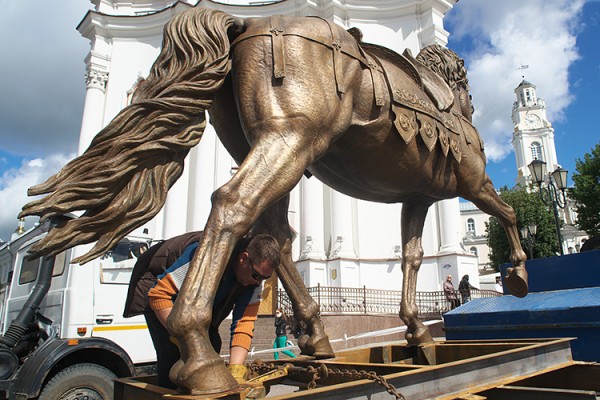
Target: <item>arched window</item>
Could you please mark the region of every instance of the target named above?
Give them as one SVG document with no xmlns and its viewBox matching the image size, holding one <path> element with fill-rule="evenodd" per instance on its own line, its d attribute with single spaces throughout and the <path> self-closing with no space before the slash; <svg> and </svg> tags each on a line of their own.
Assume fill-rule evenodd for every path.
<svg viewBox="0 0 600 400">
<path fill-rule="evenodd" d="M 539 160 L 543 161 L 542 151 L 542 147 L 540 143 L 538 142 L 533 142 L 531 145 L 531 151 L 532 159 L 535 160 Z"/>
<path fill-rule="evenodd" d="M 474 219 L 470 218 L 467 221 L 467 233 L 471 233 L 471 234 L 475 235 L 475 223 Z"/>
<path fill-rule="evenodd" d="M 478 252 L 477 248 L 473 246 L 473 247 L 470 248 L 469 251 L 472 255 L 478 256 Z"/>
</svg>

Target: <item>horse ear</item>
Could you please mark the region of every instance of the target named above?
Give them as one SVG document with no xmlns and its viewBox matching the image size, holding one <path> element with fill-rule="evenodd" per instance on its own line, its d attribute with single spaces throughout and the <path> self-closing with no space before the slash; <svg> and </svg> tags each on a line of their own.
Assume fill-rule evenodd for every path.
<svg viewBox="0 0 600 400">
<path fill-rule="evenodd" d="M 350 35 L 354 37 L 357 42 L 361 43 L 362 41 L 363 35 L 360 29 L 355 27 L 351 28 L 346 31 L 351 34 Z"/>
</svg>

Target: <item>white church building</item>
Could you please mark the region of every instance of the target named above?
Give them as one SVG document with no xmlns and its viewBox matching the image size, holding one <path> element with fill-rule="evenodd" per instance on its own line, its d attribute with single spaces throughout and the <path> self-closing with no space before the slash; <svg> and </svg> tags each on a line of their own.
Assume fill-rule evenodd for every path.
<svg viewBox="0 0 600 400">
<path fill-rule="evenodd" d="M 90 40 L 91 49 L 85 60 L 87 89 L 80 138 L 79 153 L 83 152 L 93 138 L 129 101 L 138 81 L 146 76 L 160 49 L 163 25 L 174 15 L 193 6 L 218 9 L 240 17 L 277 15 L 315 15 L 330 19 L 346 28 L 357 27 L 361 29 L 364 41 L 382 45 L 401 53 L 407 48 L 415 55 L 425 46 L 435 43 L 446 46 L 449 34 L 443 25 L 445 15 L 457 1 L 453 0 L 320 0 L 241 1 L 193 0 L 172 1 L 162 0 L 91 0 L 95 8 L 87 13 L 77 28 L 82 36 Z M 294 259 L 307 287 L 326 286 L 395 290 L 400 290 L 402 281 L 401 262 L 402 255 L 400 221 L 401 205 L 380 204 L 354 199 L 334 191 L 314 179 L 303 178 L 291 194 L 289 220 L 297 235 L 294 245 Z M 219 142 L 213 129 L 209 127 L 198 146 L 191 151 L 187 159 L 183 175 L 170 191 L 165 207 L 153 220 L 134 233 L 141 234 L 145 229 L 153 239 L 164 239 L 189 231 L 203 229 L 210 210 L 210 197 L 213 191 L 229 180 L 236 171 L 237 166 Z M 437 203 L 430 208 L 423 234 L 424 256 L 417 287 L 420 292 L 441 290 L 443 280 L 450 273 L 457 283 L 464 274 L 469 274 L 473 285 L 478 286 L 478 261 L 476 256 L 465 250 L 461 243 L 464 230 L 462 226 L 458 198 Z"/>
</svg>

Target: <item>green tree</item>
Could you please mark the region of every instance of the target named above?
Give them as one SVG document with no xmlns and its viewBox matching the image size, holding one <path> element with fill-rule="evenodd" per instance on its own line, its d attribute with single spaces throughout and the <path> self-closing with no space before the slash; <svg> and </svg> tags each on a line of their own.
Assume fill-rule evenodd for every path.
<svg viewBox="0 0 600 400">
<path fill-rule="evenodd" d="M 500 190 L 500 197 L 515 210 L 517 217 L 517 230 L 532 224 L 538 225 L 533 245 L 533 258 L 541 258 L 556 255 L 559 251 L 556 233 L 555 222 L 553 214 L 541 200 L 536 189 L 530 193 L 521 188 L 509 189 L 505 187 Z M 505 232 L 498 219 L 491 216 L 489 222 L 485 224 L 490 250 L 489 255 L 491 264 L 497 271 L 500 264 L 510 262 L 510 249 Z M 526 254 L 530 258 L 526 242 L 521 238 L 521 244 Z"/>
<path fill-rule="evenodd" d="M 591 236 L 600 234 L 600 142 L 592 150 L 584 155 L 583 160 L 580 159 L 576 160 L 576 170 L 572 178 L 575 185 L 570 191 L 570 197 L 576 201 L 575 209 L 578 215 L 577 222 L 580 229 L 585 231 Z"/>
</svg>

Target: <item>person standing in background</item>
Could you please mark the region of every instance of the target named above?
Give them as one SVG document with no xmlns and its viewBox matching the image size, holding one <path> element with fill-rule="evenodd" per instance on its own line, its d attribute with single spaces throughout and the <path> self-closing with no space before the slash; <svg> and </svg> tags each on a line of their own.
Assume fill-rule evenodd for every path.
<svg viewBox="0 0 600 400">
<path fill-rule="evenodd" d="M 443 284 L 443 288 L 446 299 L 450 302 L 450 306 L 452 310 L 459 306 L 459 301 L 456 294 L 452 281 L 452 276 L 448 275 L 444 283 Z"/>
<path fill-rule="evenodd" d="M 477 288 L 471 285 L 469 281 L 469 275 L 467 274 L 468 275 L 464 275 L 459 284 L 459 288 L 458 288 L 462 298 L 462 304 L 465 304 L 471 300 L 471 289 L 473 289 L 477 290 Z"/>
<path fill-rule="evenodd" d="M 287 327 L 284 314 L 282 309 L 278 308 L 275 313 L 275 323 L 274 321 L 276 339 L 275 339 L 273 349 L 281 348 L 285 348 L 287 340 Z M 288 350 L 282 350 L 281 352 L 287 355 L 292 358 L 296 358 L 295 354 Z M 274 359 L 277 360 L 279 359 L 279 352 L 274 352 Z"/>
</svg>

